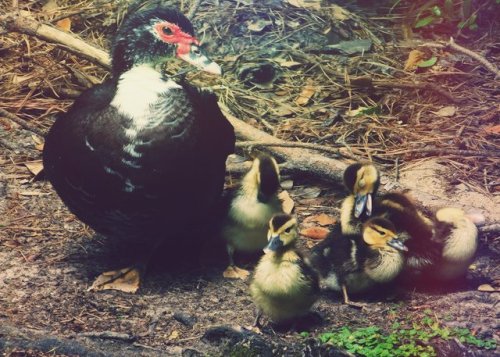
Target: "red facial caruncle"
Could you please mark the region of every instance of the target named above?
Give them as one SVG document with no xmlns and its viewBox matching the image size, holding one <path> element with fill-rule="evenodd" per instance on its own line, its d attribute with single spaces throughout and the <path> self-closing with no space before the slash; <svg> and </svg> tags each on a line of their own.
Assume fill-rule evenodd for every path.
<svg viewBox="0 0 500 357">
<path fill-rule="evenodd" d="M 166 21 L 156 24 L 154 27 L 155 30 L 160 39 L 165 42 L 177 45 L 177 49 L 176 54 L 177 56 L 186 54 L 190 52 L 191 46 L 192 44 L 199 45 L 199 41 L 193 36 L 181 30 L 181 28 L 177 25 Z"/>
</svg>

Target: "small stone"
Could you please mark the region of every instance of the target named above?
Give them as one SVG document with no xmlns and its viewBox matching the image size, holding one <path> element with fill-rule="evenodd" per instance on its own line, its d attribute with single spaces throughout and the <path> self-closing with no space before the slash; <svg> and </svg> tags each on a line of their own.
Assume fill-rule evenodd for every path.
<svg viewBox="0 0 500 357">
<path fill-rule="evenodd" d="M 183 312 L 175 312 L 173 316 L 174 319 L 186 326 L 190 328 L 194 328 L 193 327 L 197 321 L 197 317 Z"/>
</svg>

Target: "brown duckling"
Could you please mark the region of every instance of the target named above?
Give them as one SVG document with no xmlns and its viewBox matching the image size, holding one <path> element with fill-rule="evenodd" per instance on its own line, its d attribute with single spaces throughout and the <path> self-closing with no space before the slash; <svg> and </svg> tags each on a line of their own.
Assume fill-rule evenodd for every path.
<svg viewBox="0 0 500 357">
<path fill-rule="evenodd" d="M 349 300 L 348 292 L 362 292 L 379 283 L 386 283 L 395 279 L 404 267 L 404 257 L 402 253 L 407 249 L 396 233 L 396 229 L 389 219 L 375 217 L 366 221 L 362 226 L 362 234 L 342 234 L 341 228 L 338 224 L 325 240 L 316 245 L 312 251 L 310 262 L 320 275 L 322 286 L 338 291 L 342 291 L 345 304 L 360 306 Z"/>
<path fill-rule="evenodd" d="M 265 254 L 260 260 L 255 269 L 250 287 L 250 292 L 258 311 L 255 322 L 257 326 L 262 313 L 266 314 L 274 323 L 282 323 L 293 320 L 307 314 L 318 296 L 319 291 L 318 278 L 314 270 L 305 263 L 303 256 L 296 248 L 295 244 L 298 236 L 297 223 L 295 218 L 286 214 L 275 215 L 269 222 L 268 243 L 264 250 Z"/>
<path fill-rule="evenodd" d="M 251 168 L 242 180 L 240 185 L 237 189 L 230 192 L 225 196 L 227 210 L 222 229 L 222 236 L 226 241 L 230 264 L 224 273 L 225 277 L 244 279 L 249 275 L 248 271 L 235 266 L 233 256 L 235 251 L 249 253 L 255 253 L 261 251 L 267 244 L 266 236 L 269 222 L 273 215 L 282 212 L 282 203 L 278 196 L 280 185 L 280 177 L 279 168 L 275 159 L 270 155 L 259 153 L 255 158 Z"/>
</svg>

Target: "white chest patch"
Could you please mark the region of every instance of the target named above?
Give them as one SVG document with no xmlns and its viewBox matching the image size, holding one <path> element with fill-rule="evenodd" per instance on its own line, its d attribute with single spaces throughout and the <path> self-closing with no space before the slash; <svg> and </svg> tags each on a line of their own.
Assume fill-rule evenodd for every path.
<svg viewBox="0 0 500 357">
<path fill-rule="evenodd" d="M 134 67 L 120 76 L 116 93 L 110 105 L 114 107 L 122 114 L 132 119 L 132 126 L 126 130 L 126 135 L 130 138 L 134 138 L 141 129 L 159 124 L 150 122 L 151 114 L 150 116 L 151 107 L 158 101 L 158 97 L 172 89 L 183 88 L 171 79 L 165 80 L 160 73 L 150 66 L 142 64 Z"/>
</svg>

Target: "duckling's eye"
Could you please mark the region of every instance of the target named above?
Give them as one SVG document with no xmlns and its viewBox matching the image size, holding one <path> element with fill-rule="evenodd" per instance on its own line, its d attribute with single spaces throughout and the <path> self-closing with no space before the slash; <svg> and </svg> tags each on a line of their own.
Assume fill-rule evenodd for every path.
<svg viewBox="0 0 500 357">
<path fill-rule="evenodd" d="M 292 227 L 287 227 L 289 228 L 286 228 L 284 232 L 286 233 L 290 233 L 292 231 Z"/>
<path fill-rule="evenodd" d="M 172 35 L 173 33 L 172 29 L 170 27 L 166 26 L 162 28 L 162 30 L 163 34 L 168 35 Z"/>
</svg>

